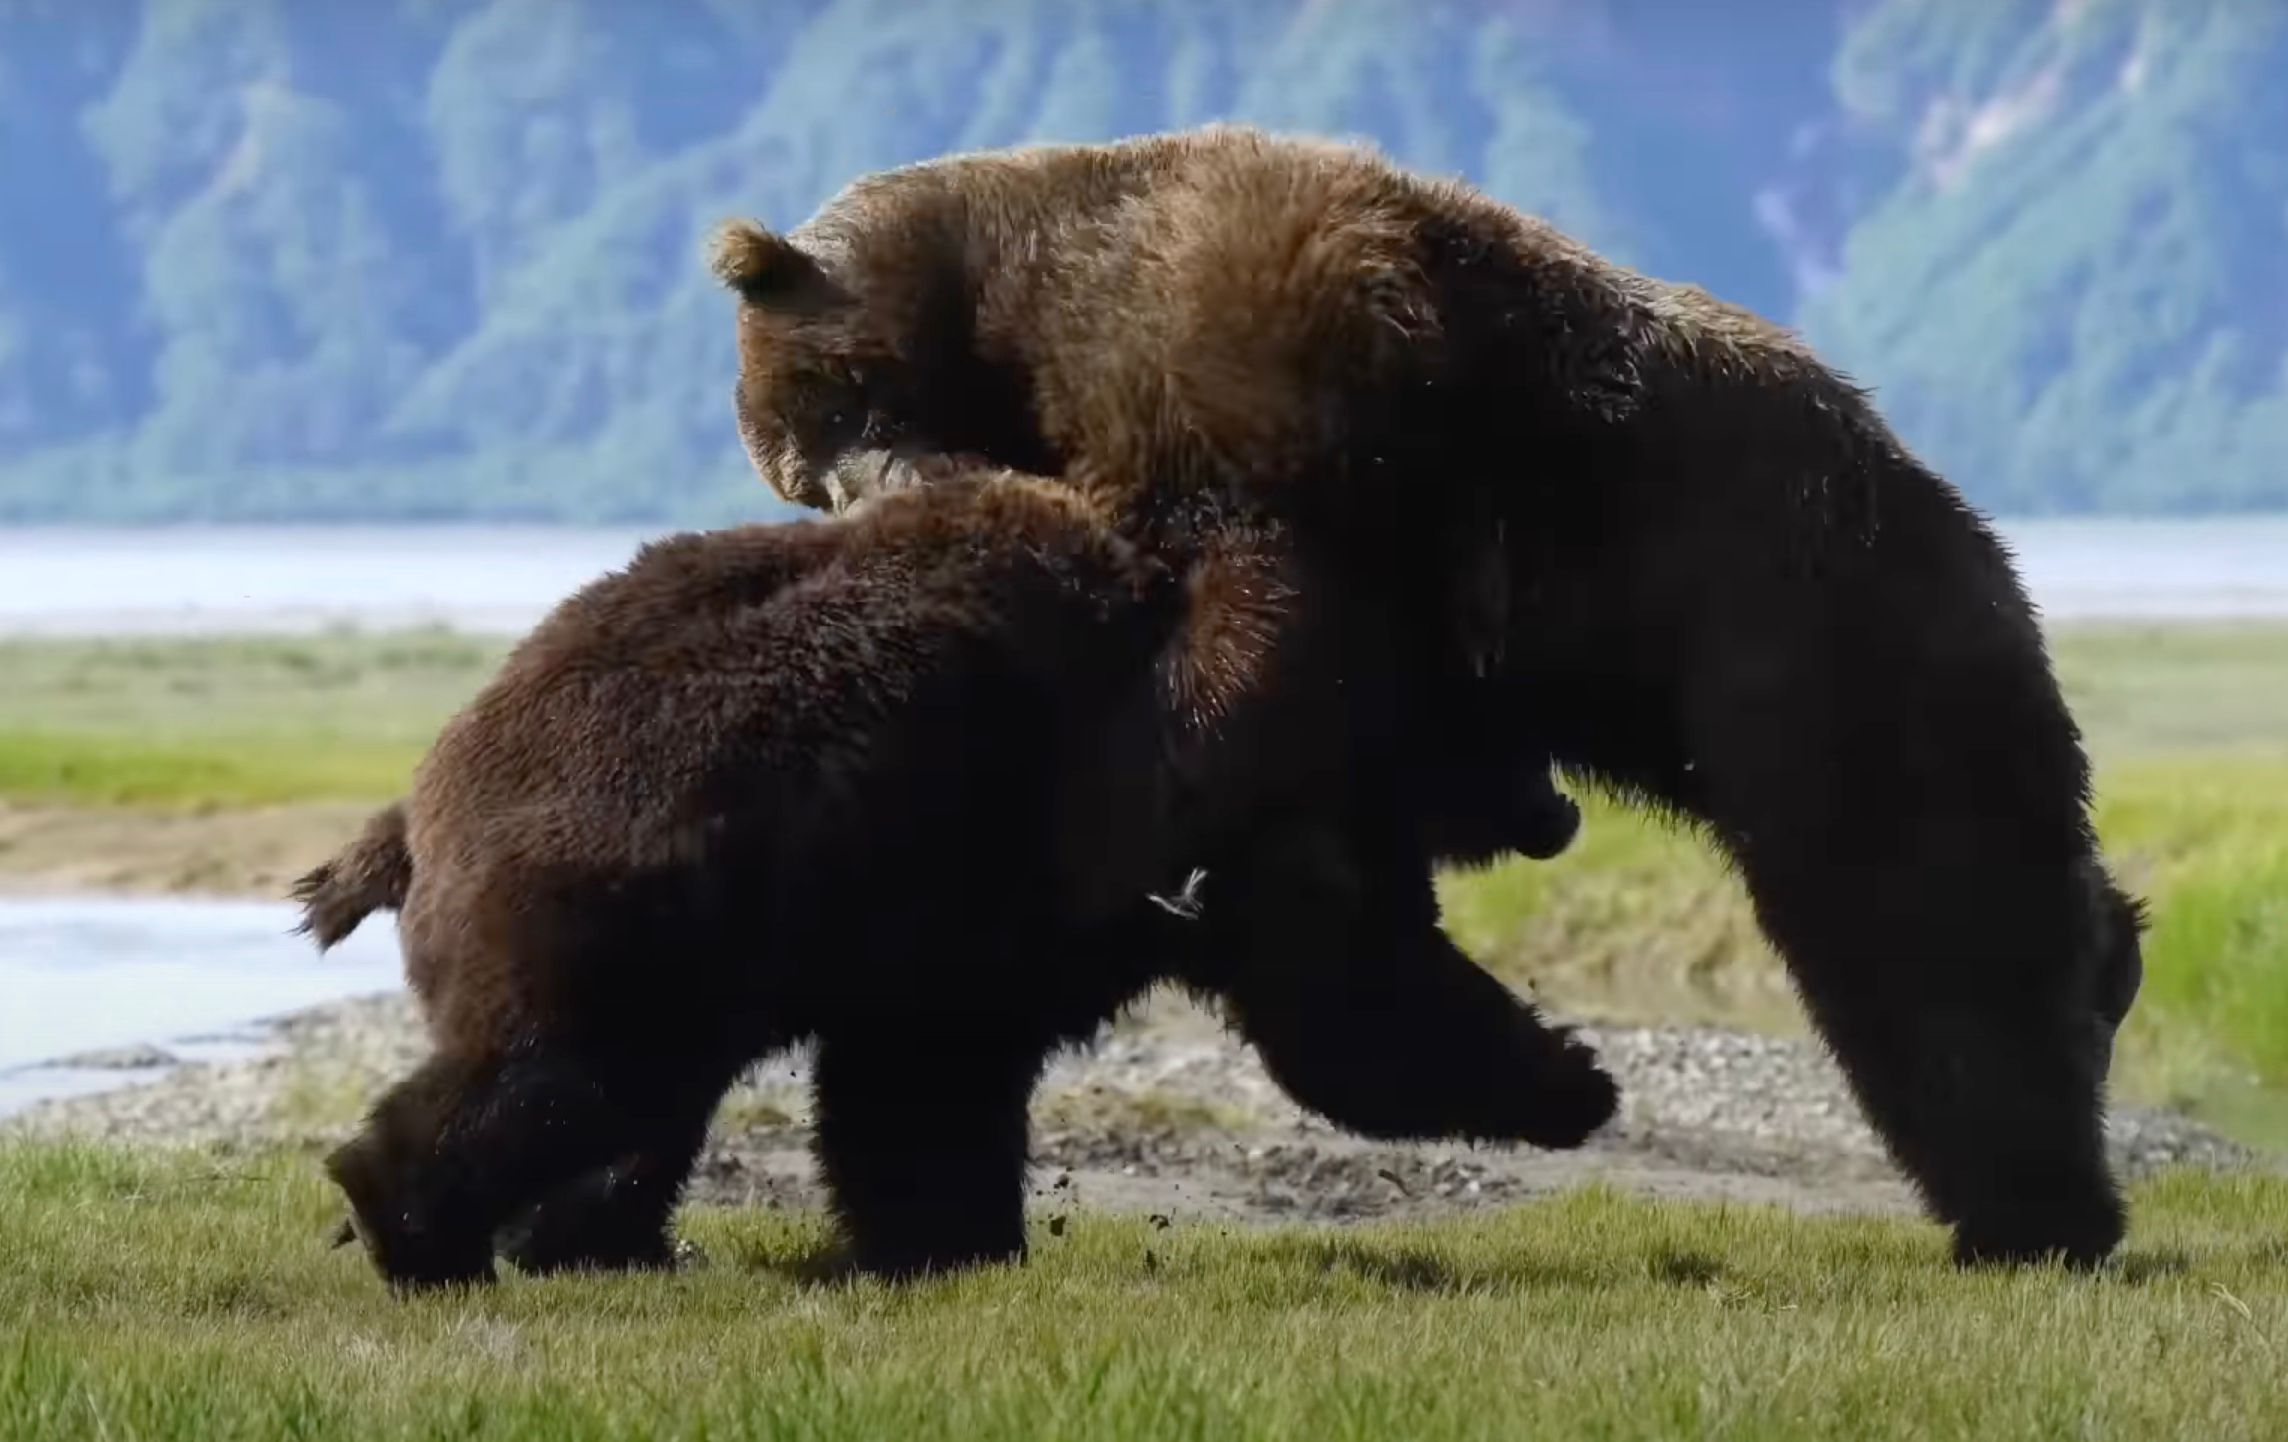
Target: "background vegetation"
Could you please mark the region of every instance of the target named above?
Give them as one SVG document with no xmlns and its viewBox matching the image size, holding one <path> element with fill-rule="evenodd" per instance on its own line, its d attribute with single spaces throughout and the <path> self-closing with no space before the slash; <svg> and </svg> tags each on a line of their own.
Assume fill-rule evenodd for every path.
<svg viewBox="0 0 2288 1442">
<path fill-rule="evenodd" d="M 1467 176 L 1629 262 L 1791 319 L 1878 392 L 1902 432 L 1992 509 L 2176 511 L 2288 505 L 2288 148 L 2288 7 L 2249 0 L 1833 0 L 1737 7 L 1650 0 L 603 0 L 0 0 L 0 520 L 445 517 L 703 520 L 769 509 L 735 458 L 726 398 L 732 356 L 725 308 L 696 263 L 705 227 L 731 211 L 792 225 L 857 173 L 957 148 L 1130 133 L 1223 117 L 1372 137 L 1406 163 Z"/>
</svg>

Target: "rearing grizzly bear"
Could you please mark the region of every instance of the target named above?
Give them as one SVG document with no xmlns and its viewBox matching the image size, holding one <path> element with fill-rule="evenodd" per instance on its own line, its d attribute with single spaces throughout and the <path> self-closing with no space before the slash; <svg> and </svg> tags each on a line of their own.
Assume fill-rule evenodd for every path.
<svg viewBox="0 0 2288 1442">
<path fill-rule="evenodd" d="M 717 270 L 740 295 L 737 418 L 755 467 L 787 499 L 829 506 L 913 483 L 916 456 L 964 452 L 1066 480 L 1104 499 L 1150 547 L 1194 546 L 1192 498 L 1223 493 L 1269 508 L 1345 555 L 1349 576 L 1400 573 L 1497 621 L 1461 643 L 1496 663 L 1495 687 L 1532 689 L 1516 712 L 1570 771 L 1698 824 L 1740 866 L 1761 920 L 1874 1123 L 1968 1260 L 2105 1257 L 2122 1235 L 2123 1211 L 2102 1150 L 2101 1106 L 2113 1035 L 2139 987 L 2141 911 L 2107 876 L 2088 816 L 2089 770 L 2030 605 L 2001 545 L 1953 488 L 1917 461 L 1857 390 L 1786 332 L 1695 290 L 1644 279 L 1461 184 L 1410 175 L 1363 150 L 1218 126 L 1193 133 L 952 157 L 862 178 L 787 238 L 742 224 L 725 233 Z"/>
</svg>

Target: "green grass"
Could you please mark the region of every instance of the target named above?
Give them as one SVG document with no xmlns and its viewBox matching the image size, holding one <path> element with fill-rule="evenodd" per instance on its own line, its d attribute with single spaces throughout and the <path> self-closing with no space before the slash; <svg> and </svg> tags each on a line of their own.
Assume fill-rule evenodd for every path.
<svg viewBox="0 0 2288 1442">
<path fill-rule="evenodd" d="M 306 799 L 369 801 L 393 796 L 443 720 L 487 678 L 505 652 L 506 642 L 428 631 L 218 640 L 0 641 L 0 800 L 105 804 L 125 802 L 223 806 Z M 2055 643 L 2062 677 L 2101 763 L 2154 758 L 2288 759 L 2288 626 L 2111 626 L 2066 628 Z"/>
<path fill-rule="evenodd" d="M 20 803 L 229 807 L 311 800 L 378 801 L 397 795 L 443 720 L 484 682 L 505 652 L 505 643 L 433 630 L 381 635 L 338 634 L 306 638 L 0 643 L 0 798 Z"/>
<path fill-rule="evenodd" d="M 2271 622 L 2200 624 L 2108 624 L 2059 627 L 2051 648 L 2064 689 L 2100 763 L 2144 756 L 2227 753 L 2288 757 L 2288 628 Z"/>
<path fill-rule="evenodd" d="M 679 1278 L 509 1283 L 477 1297 L 391 1303 L 354 1253 L 323 1247 L 337 1204 L 308 1156 L 208 1159 L 19 1142 L 0 1147 L 0 1438 L 538 1437 L 1879 1437 L 2288 1436 L 2288 1180 L 2177 1175 L 2141 1186 L 2123 1264 L 2101 1276 L 1957 1274 L 1927 1223 L 1643 1201 L 1596 1189 L 1458 1222 L 1337 1232 L 1172 1228 L 1082 1213 L 1055 1235 L 1038 1226 L 1033 1265 L 905 1290 L 804 1288 L 783 1269 L 821 1239 L 817 1217 L 698 1210 L 685 1223 L 712 1263 Z M 2059 637 L 2059 663 L 2100 763 L 2100 824 L 2119 869 L 2156 904 L 2146 990 L 2123 1043 L 2124 1091 L 2178 1102 L 2257 1140 L 2288 1141 L 2288 627 L 2076 629 Z M 499 643 L 420 633 L 228 642 L 0 643 L 0 801 L 205 809 L 397 795 L 438 723 L 491 672 Z M 1472 952 L 1575 1014 L 1800 1028 L 1800 1017 L 1734 883 L 1696 842 L 1594 803 L 1581 842 L 1565 858 L 1448 879 L 1449 923 Z"/>
<path fill-rule="evenodd" d="M 415 1437 L 1183 1438 L 1792 1437 L 2276 1437 L 2288 1435 L 2288 1180 L 2176 1175 L 2136 1192 L 2131 1240 L 2120 1262 L 2098 1275 L 1957 1273 L 1935 1227 L 1909 1220 L 1799 1217 L 1754 1207 L 1647 1202 L 1596 1188 L 1461 1221 L 1353 1230 L 1232 1230 L 1078 1214 L 1054 1236 L 1037 1219 L 1032 1263 L 909 1288 L 803 1286 L 785 1272 L 822 1238 L 815 1216 L 697 1209 L 683 1223 L 709 1264 L 674 1277 L 508 1281 L 488 1293 L 392 1302 L 355 1252 L 323 1246 L 338 1206 L 310 1158 L 277 1154 L 227 1162 L 22 1142 L 0 1150 L 0 1438 L 76 1439 Z"/>
</svg>

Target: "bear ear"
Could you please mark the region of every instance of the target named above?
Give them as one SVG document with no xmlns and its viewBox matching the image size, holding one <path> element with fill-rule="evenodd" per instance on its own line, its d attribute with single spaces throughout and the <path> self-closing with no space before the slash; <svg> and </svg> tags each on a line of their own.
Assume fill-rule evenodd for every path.
<svg viewBox="0 0 2288 1442">
<path fill-rule="evenodd" d="M 728 222 L 718 228 L 712 242 L 710 268 L 719 281 L 748 300 L 760 303 L 774 296 L 783 296 L 819 274 L 816 262 L 791 242 L 752 221 L 742 219 Z"/>
</svg>

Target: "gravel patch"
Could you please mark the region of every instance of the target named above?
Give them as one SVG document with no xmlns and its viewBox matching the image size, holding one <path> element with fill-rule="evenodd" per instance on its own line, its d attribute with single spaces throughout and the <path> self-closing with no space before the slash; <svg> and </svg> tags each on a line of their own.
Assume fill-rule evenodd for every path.
<svg viewBox="0 0 2288 1442">
<path fill-rule="evenodd" d="M 159 1069 L 177 1065 L 180 1059 L 166 1049 L 146 1044 L 135 1044 L 121 1047 L 97 1049 L 75 1054 L 59 1060 L 52 1064 L 62 1068 L 105 1071 L 123 1071 Z"/>
<path fill-rule="evenodd" d="M 1336 1131 L 1288 1102 L 1248 1050 L 1189 1004 L 1167 997 L 1124 1019 L 1094 1048 L 1061 1056 L 1048 1071 L 1036 1105 L 1036 1206 L 1053 1214 L 1076 1205 L 1225 1220 L 1335 1220 L 1432 1214 L 1520 1200 L 1593 1179 L 1659 1195 L 1776 1203 L 1806 1210 L 1909 1211 L 1914 1200 L 1867 1127 L 1833 1062 L 1812 1043 L 1699 1027 L 1583 1027 L 1624 1088 L 1623 1114 L 1579 1152 L 1375 1144 Z M 277 1143 L 318 1149 L 345 1137 L 376 1092 L 419 1062 L 427 1047 L 409 998 L 401 993 L 320 1007 L 271 1023 L 272 1047 L 250 1060 L 179 1065 L 153 1081 L 36 1106 L 0 1123 L 0 1128 L 141 1142 L 238 1148 Z M 822 1201 L 807 1152 L 808 1059 L 798 1052 L 758 1068 L 728 1097 L 693 1183 L 694 1198 L 750 1205 L 812 1207 Z M 2223 1168 L 2272 1164 L 2181 1115 L 2125 1108 L 2108 1122 L 2115 1162 L 2131 1177 L 2180 1163 Z M 115 1061 L 160 1066 L 165 1054 Z"/>
</svg>

